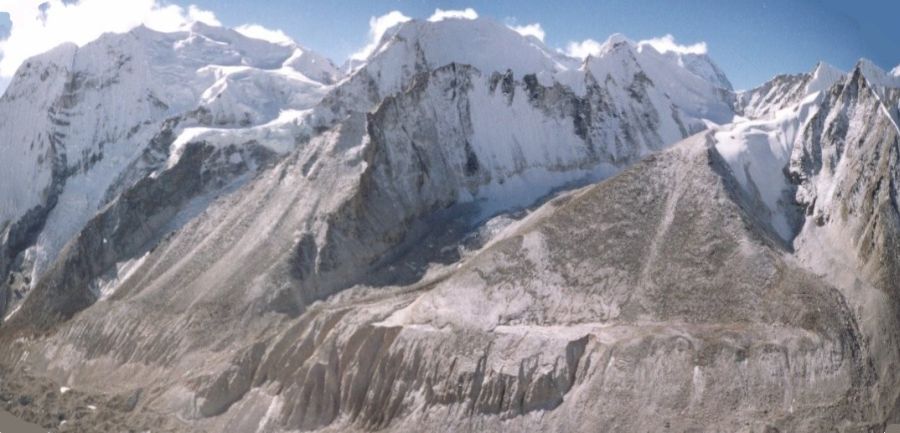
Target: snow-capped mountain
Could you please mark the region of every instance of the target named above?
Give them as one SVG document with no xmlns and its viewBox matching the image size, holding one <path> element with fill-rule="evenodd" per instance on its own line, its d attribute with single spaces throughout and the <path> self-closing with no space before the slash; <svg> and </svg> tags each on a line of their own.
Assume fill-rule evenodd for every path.
<svg viewBox="0 0 900 433">
<path fill-rule="evenodd" d="M 38 281 L 64 245 L 101 209 L 143 178 L 154 178 L 177 164 L 189 143 L 200 142 L 217 150 L 202 167 L 220 177 L 188 197 L 150 227 L 141 245 L 180 225 L 204 208 L 197 202 L 247 180 L 246 169 L 263 163 L 249 153 L 257 144 L 280 155 L 295 150 L 317 155 L 334 140 L 351 140 L 353 165 L 372 163 L 358 157 L 377 137 L 373 128 L 393 104 L 407 104 L 391 122 L 402 125 L 397 132 L 412 139 L 406 154 L 388 152 L 387 157 L 405 159 L 377 165 L 409 164 L 410 178 L 420 177 L 416 185 L 377 185 L 377 191 L 395 191 L 398 197 L 410 196 L 396 215 L 396 223 L 425 217 L 433 208 L 474 201 L 487 203 L 481 215 L 530 204 L 546 193 L 570 183 L 601 178 L 711 124 L 730 121 L 731 93 L 687 70 L 682 59 L 664 55 L 615 35 L 605 45 L 601 55 L 582 61 L 566 57 L 491 20 L 446 20 L 435 22 L 410 21 L 387 33 L 371 56 L 349 78 L 335 83 L 338 71 L 315 54 L 298 47 L 251 39 L 231 30 L 198 24 L 189 32 L 164 34 L 141 28 L 123 35 L 108 35 L 49 63 L 59 67 L 66 84 L 55 91 L 71 108 L 35 107 L 30 115 L 38 118 L 44 111 L 66 116 L 59 128 L 66 139 L 50 147 L 61 169 L 9 175 L 29 186 L 10 185 L 8 194 L 25 194 L 11 199 L 7 220 L 15 239 L 8 255 L 16 258 L 19 281 Z M 407 230 L 402 223 L 386 243 L 362 258 L 366 265 L 345 259 L 344 266 L 360 272 L 404 237 Z M 8 94 L 10 108 L 34 79 L 27 66 Z M 17 166 L 35 170 L 46 158 L 40 145 Z M 397 147 L 396 124 L 382 126 L 392 147 Z M 325 250 L 327 228 L 319 227 L 317 250 Z M 87 109 L 88 105 L 117 107 L 113 113 Z M 33 283 L 17 288 L 17 301 Z M 20 218 L 32 207 L 42 215 Z M 338 164 L 341 158 L 326 158 L 322 165 Z M 117 106 L 137 99 L 139 108 Z M 337 128 L 336 137 L 315 134 Z M 90 131 L 92 135 L 72 135 L 67 130 Z M 84 161 L 68 162 L 72 154 L 81 155 Z M 41 174 L 46 180 L 25 182 Z M 392 173 L 383 182 L 397 183 Z M 329 245 L 341 251 L 355 248 Z M 134 257 L 110 257 L 116 262 Z M 62 67 L 71 58 L 76 66 Z"/>
<path fill-rule="evenodd" d="M 370 55 L 344 75 L 329 60 L 297 44 L 260 41 L 225 28 L 197 24 L 188 31 L 164 34 L 144 28 L 105 36 L 82 47 L 62 46 L 23 64 L 0 103 L 0 195 L 0 340 L 11 349 L 0 355 L 0 366 L 21 372 L 11 380 L 28 396 L 32 384 L 46 379 L 80 391 L 43 404 L 56 404 L 82 396 L 129 428 L 253 432 L 388 430 L 579 431 L 608 430 L 815 431 L 831 427 L 837 413 L 847 429 L 875 428 L 895 416 L 899 333 L 896 323 L 898 211 L 896 207 L 898 76 L 863 60 L 848 74 L 821 63 L 810 73 L 779 77 L 753 90 L 736 94 L 726 76 L 706 54 L 664 52 L 613 34 L 595 55 L 574 59 L 489 19 L 451 19 L 404 22 L 387 31 Z M 90 431 L 95 418 L 72 419 Z"/>
<path fill-rule="evenodd" d="M 319 55 L 295 46 L 274 44 L 248 38 L 232 30 L 195 24 L 191 31 L 165 34 L 141 27 L 125 34 L 108 34 L 81 48 L 67 44 L 27 62 L 17 73 L 0 103 L 0 129 L 4 138 L 0 149 L 6 157 L 2 171 L 5 184 L 0 189 L 0 227 L 9 232 L 10 240 L 4 243 L 8 256 L 22 263 L 20 280 L 36 281 L 55 259 L 61 248 L 101 209 L 140 180 L 162 168 L 178 143 L 171 143 L 173 130 L 183 130 L 192 135 L 218 135 L 228 137 L 220 140 L 239 147 L 225 153 L 223 161 L 236 167 L 244 163 L 241 145 L 265 136 L 264 146 L 281 153 L 293 147 L 300 128 L 295 118 L 318 102 L 338 75 L 336 69 Z"/>
</svg>

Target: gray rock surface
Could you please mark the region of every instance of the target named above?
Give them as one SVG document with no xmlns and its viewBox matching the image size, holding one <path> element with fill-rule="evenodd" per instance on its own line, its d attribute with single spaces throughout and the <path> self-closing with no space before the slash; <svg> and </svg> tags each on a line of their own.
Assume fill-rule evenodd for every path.
<svg viewBox="0 0 900 433">
<path fill-rule="evenodd" d="M 38 356 L 27 361 L 52 375 L 108 392 L 124 385 L 146 389 L 145 409 L 173 413 L 208 431 L 257 431 L 385 429 L 392 431 L 454 431 L 473 428 L 488 430 L 592 431 L 599 424 L 615 431 L 666 429 L 820 431 L 840 424 L 842 431 L 864 431 L 882 424 L 886 415 L 868 402 L 880 383 L 853 312 L 838 289 L 802 268 L 773 242 L 744 208 L 719 157 L 702 134 L 607 181 L 569 193 L 548 203 L 505 229 L 494 241 L 455 265 L 436 268 L 417 285 L 374 290 L 361 288 L 316 304 L 292 320 L 279 314 L 229 310 L 208 301 L 178 308 L 184 301 L 149 287 L 120 296 L 115 303 L 100 302 L 65 324 L 51 338 L 16 343 Z M 193 290 L 217 291 L 214 285 Z"/>
</svg>

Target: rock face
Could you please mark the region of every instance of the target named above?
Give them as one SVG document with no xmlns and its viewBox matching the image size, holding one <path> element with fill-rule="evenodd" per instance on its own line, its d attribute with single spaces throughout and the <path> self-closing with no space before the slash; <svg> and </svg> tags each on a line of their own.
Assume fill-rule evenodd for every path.
<svg viewBox="0 0 900 433">
<path fill-rule="evenodd" d="M 885 87 L 868 78 L 865 67 L 858 65 L 846 81 L 832 88 L 823 105 L 828 107 L 811 120 L 791 158 L 789 173 L 796 184 L 798 201 L 804 206 L 808 221 L 795 240 L 800 258 L 811 268 L 845 285 L 845 296 L 860 309 L 858 320 L 863 323 L 872 356 L 883 382 L 878 401 L 884 408 L 895 407 L 898 393 L 893 383 L 897 380 L 896 366 L 900 345 L 898 338 L 898 296 L 900 271 L 896 250 L 900 236 L 900 213 L 897 206 L 898 150 L 900 131 L 897 126 L 899 93 L 897 88 Z"/>
<path fill-rule="evenodd" d="M 114 428 L 138 427 L 162 416 L 167 430 L 258 432 L 321 431 L 620 431 L 875 431 L 897 415 L 898 347 L 896 265 L 897 90 L 866 63 L 845 76 L 821 66 L 803 78 L 779 79 L 747 94 L 734 94 L 722 73 L 706 56 L 686 59 L 611 36 L 597 56 L 572 60 L 489 20 L 448 20 L 432 23 L 412 21 L 390 30 L 369 59 L 344 78 L 298 47 L 269 45 L 221 28 L 200 27 L 183 34 L 156 34 L 145 29 L 104 38 L 71 54 L 134 43 L 122 51 L 151 52 L 152 73 L 175 72 L 192 79 L 158 91 L 161 108 L 139 121 L 143 136 L 115 141 L 131 155 L 107 170 L 71 234 L 54 231 L 54 213 L 73 185 L 67 156 L 55 158 L 60 172 L 27 166 L 33 179 L 49 176 L 47 193 L 39 197 L 16 182 L 2 186 L 4 196 L 34 200 L 10 213 L 0 239 L 4 319 L 1 330 L 3 376 L 24 399 L 47 394 L 40 384 L 54 381 L 88 395 L 118 396 L 100 400 Z M 79 73 L 48 67 L 45 88 L 24 76 L 12 86 L 34 85 L 65 100 L 108 97 L 99 89 L 61 84 Z M 210 63 L 241 62 L 227 67 L 182 62 L 186 47 L 198 47 Z M 11 111 L 25 90 L 13 90 L 0 102 Z M 43 240 L 52 234 L 66 245 L 50 255 Z M 63 140 L 74 126 L 59 123 L 48 137 Z M 121 87 L 135 84 L 126 73 L 106 80 Z M 130 125 L 145 114 L 115 120 Z M 3 178 L 21 171 L 0 167 Z M 49 108 L 29 99 L 36 113 Z M 100 146 L 88 138 L 77 146 Z"/>
<path fill-rule="evenodd" d="M 813 71 L 804 74 L 780 75 L 758 87 L 751 90 L 738 93 L 736 99 L 735 112 L 740 115 L 752 119 L 757 119 L 771 117 L 781 110 L 795 106 L 812 93 L 826 91 L 834 84 L 844 78 L 844 73 L 825 63 L 821 62 L 816 65 Z"/>
<path fill-rule="evenodd" d="M 798 197 L 815 223 L 801 238 L 817 230 L 840 232 L 850 243 L 848 252 L 854 252 L 870 277 L 880 286 L 888 285 L 897 278 L 895 259 L 883 254 L 893 248 L 891 244 L 897 237 L 897 183 L 898 134 L 896 105 L 900 98 L 897 88 L 879 89 L 871 84 L 861 69 L 857 68 L 846 82 L 833 88 L 823 104 L 827 109 L 816 114 L 804 132 L 800 146 L 795 148 L 791 158 L 790 173 L 798 185 Z M 877 95 L 884 91 L 885 101 Z"/>
</svg>

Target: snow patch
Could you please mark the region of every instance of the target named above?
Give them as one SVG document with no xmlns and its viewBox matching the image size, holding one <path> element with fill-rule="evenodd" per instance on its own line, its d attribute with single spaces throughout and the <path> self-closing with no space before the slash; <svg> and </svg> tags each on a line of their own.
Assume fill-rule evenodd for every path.
<svg viewBox="0 0 900 433">
<path fill-rule="evenodd" d="M 149 252 L 142 256 L 122 262 L 116 263 L 113 277 L 106 280 L 100 280 L 96 291 L 98 301 L 104 300 L 110 297 L 120 287 L 121 283 L 125 281 L 142 265 L 149 253 Z"/>
<path fill-rule="evenodd" d="M 11 311 L 4 317 L 4 321 L 7 321 L 12 317 L 20 310 L 21 306 L 21 304 L 19 304 Z"/>
<path fill-rule="evenodd" d="M 812 76 L 806 87 L 806 91 L 807 95 L 817 92 L 823 92 L 828 90 L 836 83 L 845 77 L 845 73 L 842 71 L 824 62 L 819 62 L 812 74 Z"/>
<path fill-rule="evenodd" d="M 171 168 L 175 166 L 183 154 L 187 144 L 194 142 L 203 142 L 214 147 L 223 148 L 233 144 L 241 144 L 252 142 L 262 145 L 279 154 L 284 154 L 295 148 L 297 137 L 310 134 L 309 127 L 305 121 L 312 112 L 311 110 L 282 110 L 277 118 L 266 124 L 248 128 L 223 128 L 195 127 L 185 128 L 174 141 L 170 148 L 170 155 L 166 168 Z"/>
<path fill-rule="evenodd" d="M 729 165 L 733 174 L 746 193 L 753 197 L 758 196 L 771 217 L 769 221 L 772 227 L 784 241 L 790 241 L 795 235 L 786 212 L 785 194 L 790 190 L 791 186 L 783 171 L 789 163 L 794 146 L 806 124 L 817 112 L 824 93 L 817 92 L 807 96 L 798 106 L 788 107 L 777 112 L 772 118 L 737 123 L 723 127 L 714 134 L 717 150 Z"/>
<path fill-rule="evenodd" d="M 870 60 L 863 58 L 857 63 L 856 68 L 860 69 L 860 70 L 869 82 L 871 84 L 878 87 L 900 88 L 900 76 L 895 73 L 897 69 L 889 73 Z"/>
</svg>

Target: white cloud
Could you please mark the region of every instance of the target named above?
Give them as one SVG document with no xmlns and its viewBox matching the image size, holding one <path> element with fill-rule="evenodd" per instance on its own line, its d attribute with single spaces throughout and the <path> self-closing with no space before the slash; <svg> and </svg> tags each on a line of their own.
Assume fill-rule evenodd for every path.
<svg viewBox="0 0 900 433">
<path fill-rule="evenodd" d="M 438 22 L 447 19 L 466 19 L 473 20 L 478 18 L 477 12 L 471 8 L 467 8 L 463 10 L 443 10 L 438 8 L 431 17 L 427 18 L 429 22 Z"/>
<path fill-rule="evenodd" d="M 366 46 L 350 56 L 351 60 L 361 61 L 366 59 L 377 49 L 380 42 L 385 33 L 396 25 L 409 21 L 412 19 L 399 11 L 395 10 L 377 17 L 371 17 L 369 23 L 369 41 Z M 475 19 L 479 16 L 473 8 L 468 8 L 464 10 L 448 10 L 436 9 L 433 15 L 427 20 L 433 22 L 441 21 L 445 19 Z"/>
<path fill-rule="evenodd" d="M 383 36 L 389 29 L 397 25 L 410 20 L 411 18 L 396 10 L 381 16 L 370 18 L 369 42 L 364 48 L 350 56 L 351 60 L 364 60 L 374 52 Z"/>
<path fill-rule="evenodd" d="M 204 10 L 194 5 L 189 5 L 188 10 L 188 14 L 189 22 L 200 22 L 211 25 L 217 26 L 221 26 L 221 22 L 219 22 L 215 15 L 212 11 Z"/>
<path fill-rule="evenodd" d="M 519 26 L 513 25 L 509 25 L 509 29 L 510 28 L 515 31 L 524 36 L 532 36 L 538 39 L 543 42 L 545 37 L 545 32 L 542 27 L 540 23 L 533 23 L 531 24 L 523 25 Z"/>
<path fill-rule="evenodd" d="M 586 58 L 588 55 L 597 56 L 600 52 L 604 44 L 592 39 L 587 39 L 580 42 L 569 42 L 564 52 L 567 55 L 571 57 L 582 58 Z"/>
<path fill-rule="evenodd" d="M 12 24 L 9 36 L 0 42 L 0 80 L 7 79 L 13 75 L 18 67 L 25 59 L 48 50 L 64 42 L 72 42 L 78 45 L 83 45 L 108 32 L 126 32 L 142 24 L 159 31 L 174 31 L 185 28 L 198 21 L 213 25 L 221 25 L 212 12 L 200 9 L 193 5 L 185 9 L 176 5 L 165 5 L 156 0 L 78 0 L 73 2 L 60 0 L 0 0 L 0 11 L 8 13 Z"/>
<path fill-rule="evenodd" d="M 681 45 L 677 44 L 673 36 L 669 34 L 662 37 L 639 41 L 635 44 L 640 50 L 646 47 L 651 47 L 661 53 L 672 52 L 680 54 L 707 54 L 707 46 L 705 42 L 700 42 L 690 45 Z M 598 56 L 601 52 L 605 45 L 628 40 L 622 34 L 614 34 L 604 43 L 592 39 L 588 39 L 579 42 L 575 41 L 569 42 L 563 52 L 570 57 L 584 58 L 589 55 Z"/>
<path fill-rule="evenodd" d="M 650 46 L 660 53 L 672 52 L 680 54 L 707 54 L 707 46 L 705 42 L 700 42 L 690 45 L 680 45 L 675 42 L 675 38 L 670 34 L 657 38 L 645 40 L 638 42 L 638 47 Z"/>
<path fill-rule="evenodd" d="M 270 29 L 258 24 L 247 24 L 236 27 L 234 30 L 248 37 L 267 41 L 278 44 L 283 44 L 285 45 L 294 43 L 294 41 L 280 29 Z"/>
<path fill-rule="evenodd" d="M 897 65 L 890 73 L 896 77 L 900 77 L 900 65 Z"/>
</svg>

